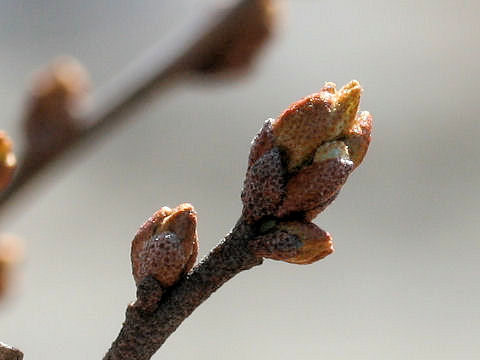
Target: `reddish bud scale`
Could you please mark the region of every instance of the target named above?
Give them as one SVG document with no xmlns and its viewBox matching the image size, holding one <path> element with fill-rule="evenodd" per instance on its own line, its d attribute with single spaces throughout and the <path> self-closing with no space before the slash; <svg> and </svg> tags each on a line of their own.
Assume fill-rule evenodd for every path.
<svg viewBox="0 0 480 360">
<path fill-rule="evenodd" d="M 306 167 L 290 179 L 286 187 L 286 195 L 281 205 L 276 213 L 278 217 L 283 217 L 291 213 L 302 211 L 309 211 L 317 208 L 334 196 L 345 182 L 353 168 L 353 164 L 350 160 L 337 159 L 329 159 Z"/>
<path fill-rule="evenodd" d="M 272 259 L 274 260 L 287 261 L 287 259 L 295 257 L 297 255 L 298 251 L 302 244 L 298 237 L 285 231 L 274 231 L 259 237 L 252 240 L 249 245 L 250 250 L 257 256 Z"/>
<path fill-rule="evenodd" d="M 334 252 L 332 239 L 329 233 L 319 228 L 319 227 L 312 223 L 294 221 L 290 222 L 285 222 L 279 223 L 278 228 L 280 231 L 284 231 L 297 237 L 301 243 L 296 255 L 285 260 L 287 262 L 297 264 L 310 264 L 323 258 Z"/>
<path fill-rule="evenodd" d="M 296 264 L 309 264 L 319 260 L 334 252 L 332 240 L 330 235 L 312 223 L 297 221 L 289 221 L 287 222 L 279 222 L 271 232 L 253 239 L 250 244 L 250 249 L 255 255 L 270 259 L 283 261 Z"/>
<path fill-rule="evenodd" d="M 283 112 L 275 122 L 273 128 L 273 132 L 275 136 L 274 144 L 287 152 L 288 160 L 288 170 L 291 171 L 299 166 L 310 156 L 312 156 L 318 146 L 324 141 L 338 136 L 337 124 L 330 115 L 331 109 L 334 103 L 332 98 L 321 93 L 308 96 L 293 104 L 289 108 Z M 322 118 L 322 122 L 317 120 Z"/>
</svg>

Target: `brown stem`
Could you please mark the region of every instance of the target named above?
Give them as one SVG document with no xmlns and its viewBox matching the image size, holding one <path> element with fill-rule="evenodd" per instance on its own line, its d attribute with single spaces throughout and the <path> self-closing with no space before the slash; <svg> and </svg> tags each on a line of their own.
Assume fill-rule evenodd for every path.
<svg viewBox="0 0 480 360">
<path fill-rule="evenodd" d="M 122 359 L 137 360 L 149 360 L 165 341 L 194 310 L 224 283 L 240 272 L 251 268 L 262 263 L 262 259 L 254 255 L 249 249 L 248 243 L 254 235 L 253 228 L 240 220 L 230 234 L 216 247 L 192 270 L 190 274 L 166 291 L 163 295 L 156 310 L 152 313 L 143 311 L 141 307 L 136 307 L 135 303 L 128 306 L 126 313 L 126 319 L 118 336 L 105 356 L 103 360 L 118 360 Z"/>
</svg>

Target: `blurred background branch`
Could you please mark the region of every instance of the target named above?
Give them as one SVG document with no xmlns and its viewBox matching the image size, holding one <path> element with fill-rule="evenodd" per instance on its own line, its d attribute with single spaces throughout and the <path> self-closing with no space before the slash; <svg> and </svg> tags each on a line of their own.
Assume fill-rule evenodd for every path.
<svg viewBox="0 0 480 360">
<path fill-rule="evenodd" d="M 64 58 L 59 59 L 37 76 L 30 97 L 25 121 L 28 147 L 21 158 L 17 173 L 9 187 L 0 194 L 0 211 L 26 185 L 32 181 L 42 170 L 59 157 L 72 153 L 72 149 L 84 143 L 83 148 L 94 140 L 111 131 L 122 120 L 131 119 L 135 109 L 181 76 L 190 73 L 214 74 L 246 71 L 257 51 L 270 34 L 271 30 L 273 11 L 271 0 L 236 0 L 224 7 L 212 7 L 207 15 L 202 13 L 192 19 L 179 34 L 172 38 L 157 44 L 127 67 L 108 84 L 93 94 L 91 99 L 87 99 L 85 93 L 88 86 L 88 75 L 84 69 L 72 59 Z"/>
</svg>

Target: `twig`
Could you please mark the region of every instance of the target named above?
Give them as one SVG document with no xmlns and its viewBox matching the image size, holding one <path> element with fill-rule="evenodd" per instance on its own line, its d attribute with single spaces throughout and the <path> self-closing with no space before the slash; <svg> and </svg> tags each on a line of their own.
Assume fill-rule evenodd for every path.
<svg viewBox="0 0 480 360">
<path fill-rule="evenodd" d="M 187 317 L 204 301 L 223 284 L 240 272 L 251 268 L 262 263 L 262 259 L 249 250 L 249 241 L 253 238 L 255 233 L 253 227 L 248 225 L 241 219 L 234 228 L 216 248 L 192 270 L 190 274 L 168 290 L 162 297 L 157 309 L 152 313 L 146 312 L 132 304 L 127 308 L 125 321 L 119 335 L 105 356 L 103 360 L 118 360 L 122 359 L 137 360 L 148 360 Z"/>
</svg>

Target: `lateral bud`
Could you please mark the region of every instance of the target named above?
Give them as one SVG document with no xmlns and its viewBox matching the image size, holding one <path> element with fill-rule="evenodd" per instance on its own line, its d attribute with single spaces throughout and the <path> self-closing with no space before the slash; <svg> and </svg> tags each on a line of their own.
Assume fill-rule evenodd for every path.
<svg viewBox="0 0 480 360">
<path fill-rule="evenodd" d="M 131 256 L 133 277 L 138 287 L 144 279 L 150 276 L 157 280 L 163 289 L 172 286 L 194 266 L 198 251 L 198 245 L 196 229 L 196 214 L 191 204 L 182 204 L 173 209 L 163 207 L 144 223 L 137 233 L 132 242 Z"/>
<path fill-rule="evenodd" d="M 297 264 L 310 264 L 319 260 L 334 252 L 332 239 L 329 233 L 321 229 L 313 223 L 297 221 L 289 221 L 287 222 L 280 222 L 275 226 L 273 230 L 252 240 L 250 244 L 250 249 L 255 255 L 271 259 Z"/>
</svg>

